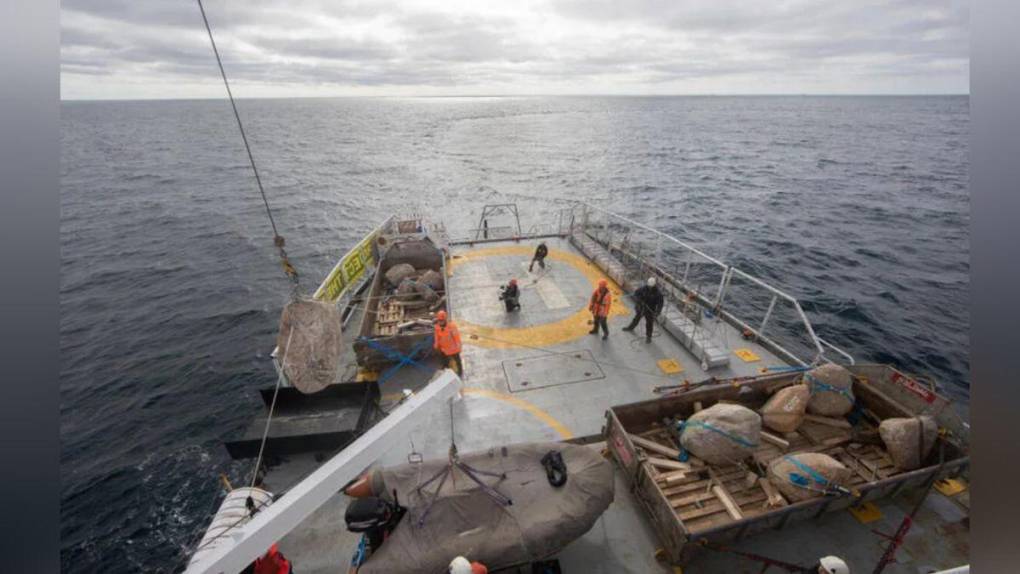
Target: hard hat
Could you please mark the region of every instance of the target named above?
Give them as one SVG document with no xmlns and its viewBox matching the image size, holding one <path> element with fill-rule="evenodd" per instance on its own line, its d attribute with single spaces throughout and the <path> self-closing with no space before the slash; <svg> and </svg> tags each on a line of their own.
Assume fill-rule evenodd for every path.
<svg viewBox="0 0 1020 574">
<path fill-rule="evenodd" d="M 445 310 L 439 310 L 436 314 L 436 319 L 441 321 L 445 321 L 447 318 L 447 314 Z"/>
<path fill-rule="evenodd" d="M 470 562 L 465 558 L 459 555 L 450 562 L 448 570 L 449 574 L 471 574 L 472 571 Z"/>
<path fill-rule="evenodd" d="M 656 284 L 656 278 L 654 277 L 649 277 L 647 280 L 647 285 L 650 287 L 654 287 Z"/>
<path fill-rule="evenodd" d="M 608 284 L 606 279 L 599 279 L 598 284 L 600 287 L 604 287 Z"/>
<path fill-rule="evenodd" d="M 517 280 L 515 279 L 511 279 L 510 282 L 510 284 L 515 285 L 517 284 Z"/>
<path fill-rule="evenodd" d="M 849 574 L 850 571 L 845 561 L 835 556 L 825 556 L 819 560 L 819 574 Z"/>
</svg>

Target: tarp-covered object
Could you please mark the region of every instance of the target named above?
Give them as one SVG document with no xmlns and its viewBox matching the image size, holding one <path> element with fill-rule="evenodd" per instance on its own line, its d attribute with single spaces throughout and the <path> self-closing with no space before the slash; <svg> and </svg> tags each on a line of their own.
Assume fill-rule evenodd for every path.
<svg viewBox="0 0 1020 574">
<path fill-rule="evenodd" d="M 281 362 L 287 381 L 301 392 L 308 394 L 318 392 L 334 382 L 339 367 L 343 350 L 341 326 L 342 320 L 340 312 L 334 304 L 308 299 L 296 299 L 283 308 L 277 342 L 278 350 L 277 359 Z"/>
<path fill-rule="evenodd" d="M 762 423 L 759 415 L 750 409 L 740 405 L 719 403 L 694 414 L 686 421 L 680 439 L 682 447 L 699 458 L 711 464 L 722 464 L 740 461 L 750 455 L 759 444 Z"/>
<path fill-rule="evenodd" d="M 454 470 L 456 485 L 448 478 L 439 497 L 420 528 L 417 523 L 439 481 L 429 484 L 420 494 L 415 489 L 447 465 L 446 459 L 377 470 L 372 475 L 372 488 L 376 495 L 391 498 L 395 488 L 401 504 L 408 507 L 408 513 L 382 546 L 359 568 L 359 574 L 442 573 L 454 557 L 462 555 L 485 564 L 492 570 L 548 558 L 588 531 L 614 499 L 614 480 L 612 466 L 597 450 L 584 446 L 561 443 L 525 443 L 460 456 L 461 461 L 478 470 L 507 474 L 507 479 L 479 477 L 512 500 L 512 505 L 503 507 L 458 470 Z M 551 450 L 559 450 L 567 467 L 567 481 L 561 488 L 551 486 L 540 461 Z"/>
</svg>

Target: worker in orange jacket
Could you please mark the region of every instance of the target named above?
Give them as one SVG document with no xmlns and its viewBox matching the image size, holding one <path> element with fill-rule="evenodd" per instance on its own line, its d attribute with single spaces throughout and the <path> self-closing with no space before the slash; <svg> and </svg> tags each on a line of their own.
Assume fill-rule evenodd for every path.
<svg viewBox="0 0 1020 574">
<path fill-rule="evenodd" d="M 273 544 L 265 555 L 259 558 L 249 567 L 254 574 L 292 574 L 292 568 L 290 563 L 279 550 L 277 544 Z M 247 569 L 242 572 L 250 572 Z"/>
<path fill-rule="evenodd" d="M 463 368 L 460 354 L 461 350 L 461 340 L 458 328 L 452 321 L 448 321 L 446 310 L 440 310 L 436 315 L 436 319 L 434 325 L 434 349 L 440 353 L 444 358 L 447 365 L 449 362 L 449 358 L 453 358 L 456 364 L 458 376 L 463 376 Z"/>
<path fill-rule="evenodd" d="M 601 326 L 603 333 L 603 340 L 607 338 L 609 333 L 607 322 L 607 318 L 609 314 L 612 302 L 612 295 L 608 287 L 608 282 L 604 279 L 598 280 L 598 287 L 593 291 L 588 308 L 593 316 L 593 327 L 589 334 L 597 334 Z"/>
</svg>

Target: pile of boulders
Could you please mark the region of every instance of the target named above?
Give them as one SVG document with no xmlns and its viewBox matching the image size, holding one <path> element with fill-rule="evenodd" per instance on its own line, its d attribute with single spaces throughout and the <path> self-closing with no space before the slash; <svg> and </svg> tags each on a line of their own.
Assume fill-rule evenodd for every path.
<svg viewBox="0 0 1020 574">
<path fill-rule="evenodd" d="M 438 302 L 441 296 L 440 292 L 444 291 L 444 281 L 441 273 L 433 269 L 427 269 L 419 270 L 407 263 L 398 263 L 385 272 L 384 277 L 395 298 L 406 306 L 430 306 Z"/>
</svg>

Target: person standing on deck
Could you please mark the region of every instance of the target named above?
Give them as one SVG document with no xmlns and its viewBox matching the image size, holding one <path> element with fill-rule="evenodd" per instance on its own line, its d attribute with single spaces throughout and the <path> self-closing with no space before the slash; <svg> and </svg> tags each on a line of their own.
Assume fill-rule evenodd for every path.
<svg viewBox="0 0 1020 574">
<path fill-rule="evenodd" d="M 597 287 L 592 294 L 588 308 L 593 316 L 593 327 L 589 334 L 598 334 L 599 328 L 603 330 L 603 341 L 607 338 L 609 333 L 607 321 L 612 302 L 612 295 L 608 288 L 607 280 L 603 279 L 599 279 Z"/>
<path fill-rule="evenodd" d="M 453 358 L 456 364 L 456 371 L 459 376 L 463 376 L 463 368 L 460 354 L 461 350 L 461 340 L 458 328 L 454 322 L 447 320 L 447 314 L 445 310 L 439 310 L 436 315 L 436 320 L 434 324 L 434 350 L 438 351 L 443 357 L 445 361 L 444 369 L 449 363 L 449 359 Z"/>
<path fill-rule="evenodd" d="M 536 249 L 535 253 L 531 262 L 529 266 L 529 272 L 532 272 L 535 263 L 538 262 L 541 268 L 545 269 L 544 259 L 548 254 L 548 249 L 544 242 L 541 242 Z"/>
<path fill-rule="evenodd" d="M 643 317 L 645 319 L 646 327 L 646 343 L 650 343 L 653 331 L 653 325 L 656 318 L 662 310 L 664 303 L 664 298 L 661 292 L 656 285 L 656 281 L 655 277 L 650 277 L 645 285 L 636 290 L 633 295 L 636 303 L 635 316 L 629 325 L 622 330 L 629 332 L 634 330 Z"/>
</svg>

